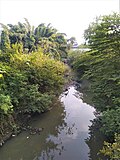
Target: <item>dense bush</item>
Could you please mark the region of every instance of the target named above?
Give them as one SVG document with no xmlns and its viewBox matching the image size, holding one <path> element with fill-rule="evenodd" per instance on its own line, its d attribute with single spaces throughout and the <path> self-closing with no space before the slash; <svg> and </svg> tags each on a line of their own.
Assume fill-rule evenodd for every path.
<svg viewBox="0 0 120 160">
<path fill-rule="evenodd" d="M 116 135 L 118 134 L 115 134 L 115 139 L 114 143 L 112 143 L 104 142 L 104 146 L 102 150 L 100 150 L 100 154 L 101 153 L 105 155 L 110 157 L 110 160 L 119 160 L 120 156 L 120 134 Z"/>
<path fill-rule="evenodd" d="M 92 55 L 92 53 L 87 53 L 79 55 L 73 63 L 73 66 L 76 71 L 80 74 L 82 78 L 89 79 L 91 85 L 90 88 L 91 93 L 92 91 L 93 97 L 93 101 L 96 105 L 96 109 L 99 111 L 103 111 L 109 109 L 116 108 L 118 107 L 120 103 L 119 99 L 120 95 L 120 87 L 119 82 L 120 84 L 120 79 L 119 75 L 120 73 L 119 66 L 120 60 L 119 56 L 112 55 L 112 53 L 109 55 Z"/>
<path fill-rule="evenodd" d="M 103 133 L 109 137 L 111 137 L 116 133 L 120 133 L 120 108 L 119 108 L 115 110 L 114 109 L 108 110 L 103 112 L 103 114 L 101 118 L 102 120 L 102 124 L 103 124 L 101 129 Z"/>
<path fill-rule="evenodd" d="M 29 114 L 37 112 L 40 113 L 47 111 L 51 106 L 53 101 L 57 95 L 58 96 L 61 93 L 62 87 L 64 83 L 64 74 L 67 68 L 65 66 L 62 62 L 52 59 L 45 55 L 40 51 L 35 53 L 30 54 L 16 53 L 13 54 L 5 53 L 5 57 L 2 52 L 0 55 L 1 62 L 0 63 L 0 114 L 1 120 L 0 124 L 1 132 L 2 137 L 8 130 L 12 130 L 11 131 L 15 129 L 17 124 L 16 123 L 15 117 L 17 117 L 17 114 L 22 114 L 29 113 Z"/>
<path fill-rule="evenodd" d="M 49 58 L 41 53 L 33 53 L 29 55 L 23 54 L 15 54 L 11 56 L 11 59 L 9 65 L 2 62 L 1 61 L 0 68 L 1 72 L 3 72 L 1 79 L 3 79 L 3 84 L 1 88 L 1 92 L 3 92 L 6 96 L 6 103 L 10 105 L 10 101 L 14 107 L 17 107 L 14 109 L 20 108 L 18 107 L 23 108 L 22 110 L 26 112 L 27 111 L 29 112 L 34 111 L 32 112 L 38 111 L 40 112 L 46 110 L 51 102 L 53 95 L 55 95 L 59 93 L 61 88 L 64 83 L 64 76 L 65 68 L 63 63 L 62 65 L 62 63 Z M 26 106 L 29 105 L 29 107 Z M 33 111 L 32 109 L 33 106 Z"/>
</svg>

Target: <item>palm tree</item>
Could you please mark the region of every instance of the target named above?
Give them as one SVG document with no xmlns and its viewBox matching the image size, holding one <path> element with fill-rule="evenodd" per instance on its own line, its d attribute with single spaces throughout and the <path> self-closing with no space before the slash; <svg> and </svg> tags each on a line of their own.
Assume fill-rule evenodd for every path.
<svg viewBox="0 0 120 160">
<path fill-rule="evenodd" d="M 30 24 L 26 18 L 25 19 L 25 23 L 20 23 L 19 21 L 17 25 L 7 24 L 9 25 L 5 26 L 3 24 L 4 30 L 6 30 L 8 32 L 8 36 L 10 40 L 10 45 L 13 46 L 13 44 L 19 43 L 22 44 L 23 48 L 24 51 L 31 52 L 36 50 L 40 47 L 42 48 L 44 53 L 47 54 L 48 54 L 52 57 L 62 57 L 63 55 L 66 56 L 67 52 L 67 41 L 65 38 L 65 34 L 63 33 L 58 33 L 57 29 L 53 28 L 50 23 L 47 26 L 43 23 L 42 23 L 35 28 L 32 26 Z"/>
</svg>

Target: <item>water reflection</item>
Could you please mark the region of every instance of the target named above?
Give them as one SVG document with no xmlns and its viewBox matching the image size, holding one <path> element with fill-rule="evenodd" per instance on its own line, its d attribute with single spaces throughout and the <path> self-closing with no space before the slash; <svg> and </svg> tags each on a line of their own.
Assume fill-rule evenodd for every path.
<svg viewBox="0 0 120 160">
<path fill-rule="evenodd" d="M 74 159 L 79 160 L 87 160 L 89 159 L 88 155 L 89 149 L 85 142 L 85 138 L 89 137 L 88 136 L 88 125 L 90 125 L 91 124 L 89 120 L 92 119 L 93 119 L 94 115 L 93 114 L 94 109 L 92 108 L 88 105 L 84 103 L 83 102 L 81 99 L 82 94 L 75 89 L 75 87 L 71 86 L 60 98 L 62 102 L 66 112 L 63 125 L 58 127 L 57 131 L 58 135 L 56 136 L 51 135 L 47 138 L 47 142 L 51 144 L 46 146 L 49 146 L 46 150 L 43 150 L 41 154 L 37 159 L 42 160 L 42 159 L 46 160 L 50 159 L 57 160 L 63 160 L 61 159 L 70 160 Z M 56 146 L 56 148 L 54 149 L 50 147 L 50 145 L 52 145 L 55 144 Z"/>
<path fill-rule="evenodd" d="M 105 140 L 105 138 L 103 134 L 99 131 L 100 127 L 99 118 L 94 118 L 96 119 L 92 120 L 92 124 L 89 128 L 89 136 L 86 140 L 86 142 L 90 149 L 89 156 L 89 160 L 97 160 L 95 159 L 102 160 L 107 160 L 107 157 L 102 156 L 104 155 L 99 154 L 99 150 L 102 149 L 103 145 L 103 143 Z"/>
<path fill-rule="evenodd" d="M 89 135 L 85 141 L 89 148 L 89 155 L 88 153 L 89 160 L 107 160 L 107 157 L 104 156 L 99 153 L 100 149 L 101 149 L 103 148 L 103 144 L 106 139 L 105 137 L 100 131 L 101 126 L 100 125 L 99 112 L 98 114 L 95 110 L 94 112 L 95 118 L 93 120 L 89 120 L 91 121 L 91 125 L 89 126 L 88 135 Z M 82 97 L 83 102 L 86 102 L 87 104 L 91 104 L 93 107 L 94 105 L 92 101 L 92 95 L 89 91 L 86 83 L 89 83 L 87 82 L 81 82 L 84 83 L 82 86 L 83 87 L 77 86 L 77 90 L 83 93 L 82 94 L 80 97 L 81 99 Z"/>
<path fill-rule="evenodd" d="M 92 150 L 93 144 L 91 147 L 89 144 L 88 135 L 89 137 L 88 130 L 88 126 L 92 125 L 91 124 L 90 120 L 93 120 L 95 117 L 93 113 L 94 112 L 94 108 L 87 104 L 83 102 L 82 97 L 82 93 L 78 92 L 75 88 L 74 86 L 70 86 L 67 91 L 63 93 L 60 98 L 61 103 L 58 102 L 53 108 L 52 110 L 46 113 L 39 116 L 33 118 L 30 124 L 31 126 L 40 128 L 44 128 L 42 132 L 40 134 L 32 135 L 31 135 L 27 132 L 22 132 L 19 136 L 14 138 L 6 143 L 0 151 L 0 160 L 75 160 L 89 160 L 89 158 L 92 158 L 93 154 L 93 148 Z M 86 145 L 85 139 L 87 139 L 87 143 Z M 91 155 L 88 154 L 90 153 Z"/>
<path fill-rule="evenodd" d="M 64 127 L 66 124 L 64 120 L 65 116 L 66 116 L 66 112 L 60 102 L 58 102 L 51 111 L 50 111 L 39 116 L 33 118 L 31 123 L 29 124 L 33 127 L 44 128 L 40 135 L 38 134 L 34 135 L 30 135 L 29 132 L 25 131 L 16 137 L 15 137 L 7 142 L 0 150 L 0 160 L 30 160 L 37 159 L 37 157 L 45 150 L 47 154 L 49 150 L 49 148 L 54 151 L 57 147 L 57 143 L 53 143 L 49 141 L 48 142 L 48 138 L 51 135 L 55 137 L 58 137 L 59 131 L 60 133 L 59 129 Z"/>
</svg>

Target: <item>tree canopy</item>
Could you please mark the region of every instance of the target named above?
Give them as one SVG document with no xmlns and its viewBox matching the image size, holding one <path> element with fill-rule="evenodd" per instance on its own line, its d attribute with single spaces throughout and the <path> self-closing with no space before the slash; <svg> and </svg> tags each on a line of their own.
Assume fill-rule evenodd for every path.
<svg viewBox="0 0 120 160">
<path fill-rule="evenodd" d="M 3 24 L 1 24 L 1 25 L 3 29 L 1 34 L 1 38 L 0 47 L 3 52 L 8 52 L 7 48 L 8 49 L 13 48 L 13 45 L 17 44 L 21 44 L 23 48 L 23 52 L 29 53 L 31 52 L 38 51 L 39 48 L 42 48 L 44 53 L 47 54 L 52 57 L 58 59 L 62 57 L 66 57 L 67 55 L 68 46 L 66 36 L 64 33 L 59 33 L 56 29 L 51 26 L 51 24 L 46 25 L 43 23 L 39 24 L 35 29 L 35 27 L 30 25 L 29 21 L 25 18 L 25 23 L 18 22 L 18 24 L 16 25 L 8 24 L 7 26 Z"/>
<path fill-rule="evenodd" d="M 106 53 L 107 52 L 111 52 L 109 51 L 115 52 L 119 54 L 120 48 L 120 15 L 116 13 L 109 15 L 101 16 L 97 18 L 96 17 L 96 21 L 90 24 L 88 28 L 87 30 L 86 28 L 84 35 L 86 42 L 89 46 L 92 49 L 96 50 L 100 52 L 101 51 Z"/>
</svg>

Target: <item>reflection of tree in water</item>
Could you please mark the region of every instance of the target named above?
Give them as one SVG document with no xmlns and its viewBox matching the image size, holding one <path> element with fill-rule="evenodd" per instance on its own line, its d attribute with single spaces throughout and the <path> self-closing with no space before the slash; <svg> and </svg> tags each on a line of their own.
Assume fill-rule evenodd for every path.
<svg viewBox="0 0 120 160">
<path fill-rule="evenodd" d="M 61 155 L 63 150 L 64 150 L 64 146 L 62 146 L 62 140 L 61 142 L 57 142 L 53 141 L 50 139 L 46 142 L 46 147 L 42 152 L 40 156 L 41 157 L 39 157 L 35 160 L 53 160 L 55 156 L 56 151 L 59 155 Z"/>
<path fill-rule="evenodd" d="M 94 105 L 92 99 L 93 99 L 92 94 L 88 86 L 89 86 L 89 82 L 85 80 L 82 81 L 81 80 L 79 85 L 76 85 L 76 90 L 77 90 L 81 93 L 82 93 L 80 98 L 84 101 L 82 102 L 86 102 L 85 103 L 94 107 Z"/>
<path fill-rule="evenodd" d="M 55 158 L 55 154 L 57 151 L 58 155 L 61 155 L 64 150 L 65 152 L 65 148 L 63 144 L 61 143 L 65 141 L 62 139 L 63 138 L 58 136 L 64 129 L 64 134 L 68 135 L 72 135 L 73 133 L 73 129 L 75 125 L 74 123 L 70 128 L 69 126 L 68 128 L 67 123 L 64 123 L 62 127 L 61 125 L 58 129 L 58 134 L 56 137 L 52 135 L 52 136 L 49 137 L 46 141 L 47 146 L 45 150 L 43 152 L 42 150 L 41 156 L 37 159 L 40 160 L 50 160 L 48 159 L 52 160 L 56 160 L 53 158 Z"/>
<path fill-rule="evenodd" d="M 89 160 L 107 160 L 105 156 L 104 158 L 103 156 L 99 154 L 99 150 L 102 149 L 103 145 L 103 143 L 105 139 L 104 135 L 100 132 L 100 122 L 99 118 L 96 118 L 90 122 L 92 122 L 92 124 L 93 125 L 89 126 L 89 138 L 86 139 L 86 142 L 90 150 L 89 155 Z"/>
<path fill-rule="evenodd" d="M 64 142 L 64 135 L 73 135 L 73 129 L 75 128 L 75 124 L 72 124 L 71 126 L 66 123 L 66 117 L 67 119 L 66 111 L 65 111 L 63 106 L 60 106 L 62 105 L 58 103 L 54 111 L 54 106 L 52 111 L 50 111 L 51 113 L 50 117 L 52 117 L 51 121 L 48 122 L 48 127 L 46 131 L 45 130 L 44 141 L 42 138 L 43 143 L 42 148 L 40 151 L 40 154 L 33 159 L 36 160 L 54 160 L 55 158 L 55 154 L 60 155 L 61 155 L 63 151 L 65 151 L 64 145 L 61 143 Z M 48 114 L 50 114 L 49 112 Z M 62 136 L 61 134 L 62 132 Z"/>
<path fill-rule="evenodd" d="M 100 125 L 99 113 L 95 112 L 94 113 L 96 117 L 95 119 L 91 120 L 92 124 L 93 125 L 89 126 L 89 137 L 85 140 L 90 150 L 89 153 L 89 160 L 107 160 L 106 157 L 102 157 L 104 156 L 99 154 L 99 150 L 103 148 L 103 142 L 105 141 L 105 137 L 104 136 L 100 131 L 101 126 Z M 91 93 L 89 89 L 88 88 L 89 84 L 88 83 L 90 82 L 84 81 L 80 83 L 83 85 L 80 85 L 76 86 L 76 88 L 79 92 L 77 93 L 82 92 L 82 95 L 81 93 L 80 97 L 83 101 L 84 102 L 88 104 L 89 105 L 94 106 L 93 102 L 92 101 L 93 98 Z"/>
</svg>

